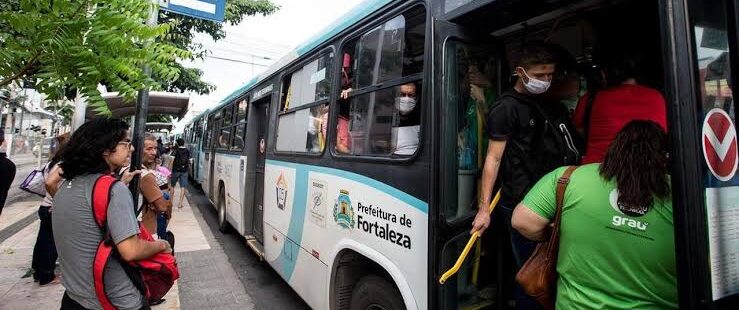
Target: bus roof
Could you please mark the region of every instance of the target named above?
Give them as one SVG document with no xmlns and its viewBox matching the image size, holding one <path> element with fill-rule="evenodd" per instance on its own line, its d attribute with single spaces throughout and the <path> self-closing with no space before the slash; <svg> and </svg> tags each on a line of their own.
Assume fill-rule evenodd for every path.
<svg viewBox="0 0 739 310">
<path fill-rule="evenodd" d="M 263 73 L 258 75 L 250 80 L 219 102 L 218 106 L 208 110 L 203 113 L 218 109 L 232 101 L 288 64 L 306 54 L 357 22 L 373 13 L 393 0 L 365 0 L 359 4 L 333 22 L 328 26 L 282 57 Z"/>
</svg>

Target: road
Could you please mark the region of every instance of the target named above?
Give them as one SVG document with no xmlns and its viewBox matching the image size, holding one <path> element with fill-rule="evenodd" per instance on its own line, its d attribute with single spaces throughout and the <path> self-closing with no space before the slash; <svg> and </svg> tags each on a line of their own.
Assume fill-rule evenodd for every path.
<svg viewBox="0 0 739 310">
<path fill-rule="evenodd" d="M 222 234 L 217 227 L 217 215 L 215 210 L 200 190 L 190 186 L 188 200 L 193 208 L 198 208 L 211 232 L 229 259 L 232 268 L 237 275 L 247 294 L 251 297 L 256 309 L 310 309 L 302 300 L 274 270 L 265 262 L 261 261 L 246 245 L 245 239 L 236 233 Z"/>
</svg>

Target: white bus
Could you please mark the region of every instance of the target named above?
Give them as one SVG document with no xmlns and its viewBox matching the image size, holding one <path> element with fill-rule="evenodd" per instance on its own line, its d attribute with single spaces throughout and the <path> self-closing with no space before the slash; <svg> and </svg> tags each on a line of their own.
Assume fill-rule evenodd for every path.
<svg viewBox="0 0 739 310">
<path fill-rule="evenodd" d="M 508 308 L 512 297 L 512 269 L 507 247 L 508 233 L 495 223 L 454 278 L 440 286 L 437 278 L 452 265 L 466 243 L 476 207 L 477 188 L 484 152 L 483 116 L 470 92 L 469 72 L 478 72 L 487 79 L 484 95 L 486 105 L 511 86 L 511 60 L 526 42 L 539 39 L 558 44 L 572 55 L 574 67 L 583 73 L 583 84 L 596 83 L 583 72 L 598 65 L 603 53 L 641 52 L 648 84 L 662 91 L 667 99 L 672 146 L 672 179 L 681 308 L 729 309 L 736 300 L 739 282 L 733 290 L 710 281 L 718 275 L 710 267 L 705 194 L 737 195 L 739 177 L 715 179 L 701 154 L 701 118 L 711 109 L 723 109 L 734 120 L 734 102 L 729 89 L 736 86 L 737 38 L 735 0 L 623 0 L 615 1 L 439 0 L 417 1 L 370 0 L 363 3 L 286 56 L 268 70 L 239 89 L 187 125 L 186 137 L 195 157 L 192 174 L 217 210 L 221 230 L 232 229 L 246 238 L 248 245 L 279 273 L 313 309 L 453 309 Z M 406 115 L 395 99 L 413 90 L 417 99 L 412 113 Z"/>
</svg>

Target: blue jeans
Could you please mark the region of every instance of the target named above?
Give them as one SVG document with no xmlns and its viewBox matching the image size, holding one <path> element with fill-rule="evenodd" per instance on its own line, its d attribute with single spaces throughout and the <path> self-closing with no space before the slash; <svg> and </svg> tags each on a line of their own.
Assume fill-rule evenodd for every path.
<svg viewBox="0 0 739 310">
<path fill-rule="evenodd" d="M 178 182 L 182 188 L 188 186 L 188 173 L 186 172 L 173 172 L 171 176 L 172 189 L 173 188 L 175 187 Z"/>
<path fill-rule="evenodd" d="M 533 253 L 536 247 L 536 243 L 526 238 L 513 228 L 511 224 L 513 209 L 506 206 L 499 206 L 498 214 L 501 218 L 501 222 L 505 224 L 510 233 L 510 240 L 512 249 L 512 253 L 515 265 L 515 271 L 517 272 Z M 526 294 L 520 286 L 516 282 L 514 290 L 514 294 L 516 301 L 516 309 L 523 310 L 537 310 L 543 308 L 535 300 Z"/>
</svg>

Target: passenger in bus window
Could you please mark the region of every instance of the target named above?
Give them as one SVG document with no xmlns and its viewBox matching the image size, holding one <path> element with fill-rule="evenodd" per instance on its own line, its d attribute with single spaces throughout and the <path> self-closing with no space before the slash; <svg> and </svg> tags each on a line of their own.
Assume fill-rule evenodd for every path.
<svg viewBox="0 0 739 310">
<path fill-rule="evenodd" d="M 544 131 L 544 120 L 537 106 L 544 99 L 542 95 L 548 90 L 555 71 L 555 59 L 544 45 L 531 43 L 519 53 L 519 58 L 512 64 L 517 76 L 517 80 L 512 90 L 501 95 L 488 113 L 486 123 L 488 139 L 487 153 L 485 157 L 477 215 L 473 221 L 471 233 L 478 232 L 482 234 L 488 227 L 490 223 L 489 205 L 492 199 L 493 188 L 496 183 L 500 184 L 502 193 L 498 209 L 500 222 L 507 226 L 510 231 L 513 258 L 517 268 L 521 267 L 534 250 L 536 244 L 524 238 L 510 227 L 510 221 L 514 208 L 521 200 L 527 189 L 546 172 L 539 174 L 545 161 L 551 161 L 557 158 L 540 158 L 537 153 L 543 144 L 540 138 Z M 536 302 L 524 294 L 521 288 L 516 286 L 517 309 L 537 309 Z"/>
<path fill-rule="evenodd" d="M 393 154 L 398 155 L 413 155 L 418 147 L 419 143 L 420 123 L 420 109 L 417 99 L 417 88 L 415 83 L 408 83 L 398 86 L 398 95 L 395 99 L 395 108 L 398 114 L 397 126 L 393 127 L 391 135 L 394 149 Z"/>
<path fill-rule="evenodd" d="M 678 309 L 676 258 L 670 180 L 668 174 L 667 137 L 662 126 L 654 122 L 641 120 L 628 123 L 618 134 L 607 152 L 603 164 L 591 164 L 580 166 L 571 176 L 561 208 L 559 258 L 556 269 L 559 277 L 556 300 L 556 309 Z M 558 180 L 564 173 L 564 167 L 548 174 L 536 183 L 515 210 L 512 221 L 513 227 L 528 239 L 540 241 L 548 239 L 547 231 L 557 212 L 556 191 Z"/>
<path fill-rule="evenodd" d="M 581 98 L 573 116 L 573 122 L 578 129 L 586 138 L 586 151 L 582 164 L 602 162 L 608 147 L 615 138 L 617 133 L 628 123 L 633 120 L 650 120 L 659 124 L 666 129 L 666 106 L 665 99 L 659 91 L 653 88 L 639 84 L 640 73 L 636 56 L 627 56 L 609 60 L 605 72 L 608 88 L 592 93 L 593 101 L 589 98 L 592 94 L 587 94 Z"/>
<path fill-rule="evenodd" d="M 340 108 L 337 123 L 337 129 L 336 150 L 338 153 L 345 154 L 351 154 L 351 139 L 349 130 L 350 126 L 350 121 L 348 109 L 349 104 L 347 100 L 343 102 L 339 102 Z M 342 108 L 342 107 L 346 106 L 346 111 Z"/>
<path fill-rule="evenodd" d="M 340 94 L 340 99 L 348 99 L 348 94 L 352 91 L 351 62 L 351 57 L 349 53 L 344 53 L 343 56 L 342 68 L 341 77 L 341 85 L 342 90 Z"/>
<path fill-rule="evenodd" d="M 325 143 L 326 126 L 325 122 L 328 116 L 328 104 L 322 104 L 322 105 L 311 108 L 309 116 L 307 133 L 308 137 L 306 145 L 306 150 L 309 152 L 318 153 L 323 150 Z"/>
</svg>

